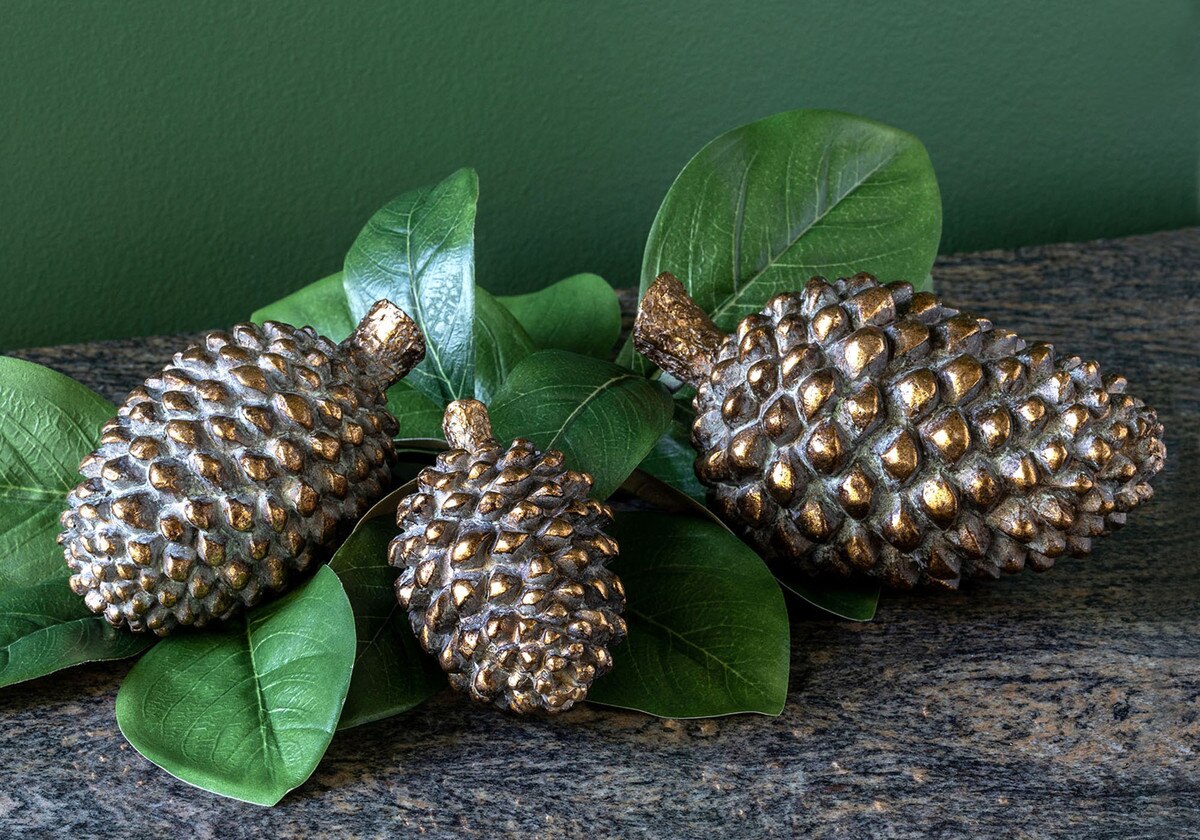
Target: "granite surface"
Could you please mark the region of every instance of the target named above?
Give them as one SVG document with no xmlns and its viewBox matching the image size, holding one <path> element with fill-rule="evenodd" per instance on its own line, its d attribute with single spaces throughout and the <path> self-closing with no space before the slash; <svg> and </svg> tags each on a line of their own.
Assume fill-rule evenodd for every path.
<svg viewBox="0 0 1200 840">
<path fill-rule="evenodd" d="M 1170 453 L 1154 499 L 1088 559 L 1062 562 L 1046 575 L 1027 573 L 953 595 L 885 595 L 875 622 L 860 624 L 828 618 L 794 603 L 792 691 L 781 717 L 740 716 L 702 721 L 673 721 L 588 706 L 554 720 L 526 720 L 472 707 L 447 693 L 411 713 L 339 734 L 312 779 L 271 810 L 237 803 L 189 787 L 144 760 L 124 742 L 115 723 L 112 700 L 128 662 L 80 668 L 0 691 L 0 837 L 500 837 L 891 837 L 1200 837 L 1200 515 L 1187 507 L 1200 491 L 1200 228 L 1119 240 L 941 258 L 934 274 L 942 295 L 1030 338 L 1046 339 L 1128 375 L 1130 390 L 1160 409 Z M 25 351 L 15 354 L 65 371 L 116 400 L 187 341 L 179 336 Z"/>
</svg>

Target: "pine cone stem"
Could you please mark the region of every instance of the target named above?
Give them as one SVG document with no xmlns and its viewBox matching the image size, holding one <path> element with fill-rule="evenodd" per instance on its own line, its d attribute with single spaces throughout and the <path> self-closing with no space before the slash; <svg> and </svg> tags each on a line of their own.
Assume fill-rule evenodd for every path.
<svg viewBox="0 0 1200 840">
<path fill-rule="evenodd" d="M 697 387 L 707 379 L 718 349 L 725 338 L 724 334 L 688 294 L 682 283 L 668 271 L 658 276 L 641 301 L 633 329 L 634 347 L 657 365 L 684 382 Z"/>
<path fill-rule="evenodd" d="M 379 300 L 371 308 L 352 334 L 341 345 L 346 348 L 359 350 L 368 358 L 384 380 L 380 385 L 385 389 L 401 379 L 423 359 L 425 354 L 425 342 L 417 325 L 404 311 L 387 300 Z"/>
<path fill-rule="evenodd" d="M 472 399 L 462 399 L 450 403 L 445 410 L 443 422 L 443 430 L 447 441 L 452 448 L 474 451 L 489 443 L 496 443 L 486 408 L 480 401 Z"/>
</svg>

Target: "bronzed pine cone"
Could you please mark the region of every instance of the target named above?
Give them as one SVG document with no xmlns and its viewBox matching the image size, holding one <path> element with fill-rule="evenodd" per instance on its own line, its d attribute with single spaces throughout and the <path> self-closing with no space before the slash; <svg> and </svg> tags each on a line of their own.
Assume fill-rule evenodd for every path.
<svg viewBox="0 0 1200 840">
<path fill-rule="evenodd" d="M 279 592 L 310 566 L 353 520 L 362 514 L 389 483 L 396 421 L 386 409 L 384 390 L 415 366 L 424 355 L 424 342 L 414 322 L 390 302 L 380 301 L 340 346 L 314 332 L 275 322 L 239 324 L 228 332 L 213 332 L 200 344 L 175 355 L 172 361 L 129 395 L 116 416 L 103 427 L 99 448 L 80 464 L 85 480 L 70 493 L 59 539 L 71 570 L 70 587 L 111 623 L 165 635 L 181 624 L 199 626 L 229 617 L 271 592 Z"/>
<path fill-rule="evenodd" d="M 995 577 L 1027 566 L 1044 571 L 1062 554 L 1084 555 L 1093 539 L 1125 523 L 1126 513 L 1153 494 L 1147 480 L 1161 469 L 1166 452 L 1155 412 L 1125 392 L 1124 377 L 1102 377 L 1097 362 L 1057 356 L 1051 344 L 1027 342 L 987 320 L 946 307 L 933 293 L 915 293 L 909 283 L 880 284 L 866 273 L 833 282 L 814 277 L 800 293 L 778 295 L 726 337 L 688 297 L 680 281 L 665 273 L 648 289 L 635 323 L 635 346 L 650 360 L 697 388 L 692 442 L 698 453 L 696 472 L 717 512 L 770 560 L 790 563 L 805 573 L 871 577 L 894 587 L 936 586 L 954 589 L 965 577 Z"/>
<path fill-rule="evenodd" d="M 593 483 L 590 475 L 565 469 L 561 451 L 540 452 L 529 441 L 517 439 L 505 448 L 494 439 L 485 407 L 475 400 L 460 400 L 447 406 L 443 427 L 451 448 L 419 476 L 417 489 L 398 504 L 397 517 L 400 533 L 390 544 L 389 562 L 402 570 L 396 584 L 399 603 L 408 610 L 414 631 L 425 650 L 437 657 L 453 686 L 475 699 L 517 712 L 565 710 L 584 698 L 592 681 L 612 668 L 608 646 L 617 644 L 625 635 L 623 587 L 606 565 L 617 552 L 617 543 L 603 532 L 613 516 L 607 506 L 588 497 Z"/>
</svg>

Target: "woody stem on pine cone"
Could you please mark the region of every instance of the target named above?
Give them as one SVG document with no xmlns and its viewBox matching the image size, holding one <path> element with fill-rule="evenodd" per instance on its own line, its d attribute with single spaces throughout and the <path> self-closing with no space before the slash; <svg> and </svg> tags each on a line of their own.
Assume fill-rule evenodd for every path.
<svg viewBox="0 0 1200 840">
<path fill-rule="evenodd" d="M 688 294 L 682 283 L 668 271 L 657 277 L 641 300 L 633 329 L 634 346 L 638 351 L 664 370 L 692 386 L 698 386 L 707 379 L 718 349 L 726 336 Z"/>
<path fill-rule="evenodd" d="M 446 408 L 443 421 L 443 430 L 447 441 L 452 448 L 470 451 L 476 451 L 489 442 L 494 443 L 495 439 L 486 407 L 480 401 L 472 399 L 461 399 L 450 403 Z"/>
<path fill-rule="evenodd" d="M 388 387 L 401 379 L 423 359 L 426 351 L 425 341 L 417 324 L 402 310 L 388 300 L 378 300 L 371 308 L 352 334 L 341 345 L 347 349 L 360 351 L 365 359 L 369 360 L 385 381 L 383 388 Z"/>
</svg>

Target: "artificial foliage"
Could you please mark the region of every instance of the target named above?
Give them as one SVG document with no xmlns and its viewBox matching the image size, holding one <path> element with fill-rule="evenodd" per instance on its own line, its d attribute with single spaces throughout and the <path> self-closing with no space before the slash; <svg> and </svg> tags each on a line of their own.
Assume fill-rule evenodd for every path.
<svg viewBox="0 0 1200 840">
<path fill-rule="evenodd" d="M 279 599 L 206 631 L 178 634 L 152 648 L 128 673 L 117 696 L 114 714 L 124 736 L 147 758 L 181 780 L 226 796 L 261 805 L 273 804 L 312 774 L 335 733 L 347 693 L 354 661 L 354 614 L 338 577 L 324 566 L 308 582 Z"/>
<path fill-rule="evenodd" d="M 5 592 L 65 576 L 62 550 L 54 540 L 66 496 L 79 481 L 78 467 L 83 456 L 96 446 L 99 427 L 115 413 L 115 407 L 90 389 L 62 374 L 19 359 L 0 356 L 0 586 Z"/>
<path fill-rule="evenodd" d="M 878 581 L 804 574 L 843 570 L 828 551 L 804 554 L 787 567 L 767 567 L 777 544 L 743 524 L 790 511 L 797 501 L 765 466 L 768 449 L 743 439 L 744 409 L 771 410 L 767 392 L 717 402 L 718 388 L 659 357 L 647 359 L 621 338 L 620 306 L 610 285 L 579 273 L 525 296 L 493 297 L 474 269 L 478 176 L 465 168 L 434 185 L 401 194 L 368 220 L 339 271 L 274 302 L 246 300 L 253 320 L 178 356 L 128 399 L 114 422 L 110 404 L 60 374 L 13 359 L 0 359 L 0 646 L 0 686 L 68 667 L 143 653 L 117 692 L 116 717 L 129 743 L 168 773 L 222 795 L 270 806 L 309 777 L 337 730 L 408 712 L 450 683 L 503 708 L 537 712 L 593 703 L 671 717 L 780 713 L 788 697 L 790 634 L 786 591 L 841 617 L 869 619 L 878 600 Z M 912 135 L 846 114 L 802 109 L 726 132 L 700 151 L 671 186 L 648 234 L 640 292 L 665 270 L 680 276 L 715 339 L 737 329 L 728 391 L 792 389 L 783 370 L 764 375 L 772 341 L 781 367 L 823 310 L 833 306 L 853 331 L 890 309 L 867 313 L 859 271 L 927 288 L 940 234 L 941 208 L 930 158 Z M 1080 365 L 1013 343 L 1024 378 L 1005 393 L 1012 442 L 1041 456 L 1078 396 L 1089 416 L 1070 443 L 1077 459 L 1113 453 L 1089 474 L 1100 490 L 1078 494 L 1068 552 L 1101 524 L 1113 525 L 1162 457 L 1152 416 Z M 816 336 L 810 362 L 864 360 L 861 370 L 937 362 L 940 401 L 971 402 L 967 358 L 977 358 L 986 378 L 1004 367 L 989 352 L 1001 335 L 950 338 L 959 321 L 939 304 L 895 285 L 887 293 L 898 321 L 877 323 L 889 352 L 874 355 L 834 327 Z M 967 514 L 950 521 L 936 505 L 916 519 L 927 554 L 901 561 L 909 538 L 875 554 L 875 576 L 894 582 L 928 577 Z M 377 301 L 411 318 L 427 352 L 402 381 L 395 381 L 419 356 L 356 329 Z M 805 421 L 760 420 L 812 442 L 811 418 L 854 424 L 854 393 L 825 400 Z M 492 429 L 482 437 L 442 432 L 445 409 L 487 403 Z M 1043 528 L 1024 544 L 1026 506 L 1009 518 L 1024 559 L 1036 566 L 1055 548 Z M 909 479 L 930 486 L 955 459 L 930 455 Z M 1040 432 L 1015 416 L 1036 391 L 1048 409 Z M 889 345 L 919 331 L 928 329 L 928 356 Z M 882 484 L 872 500 L 922 503 L 908 491 Z M 962 573 L 1016 562 L 990 548 Z M 880 410 L 868 435 L 904 431 Z M 817 501 L 832 520 L 838 490 L 831 485 Z M 1102 394 L 1109 396 L 1110 420 L 1092 411 Z M 968 436 L 994 428 L 973 414 Z M 707 453 L 696 472 L 693 430 Z M 1024 461 L 995 480 L 1021 480 Z M 936 449 L 943 433 L 915 427 Z M 54 544 L 65 506 L 65 549 Z M 1104 470 L 1122 477 L 1106 496 Z M 1058 514 L 1039 501 L 1039 523 Z M 975 462 L 993 457 L 971 442 Z M 820 273 L 833 285 L 805 286 Z"/>
</svg>

